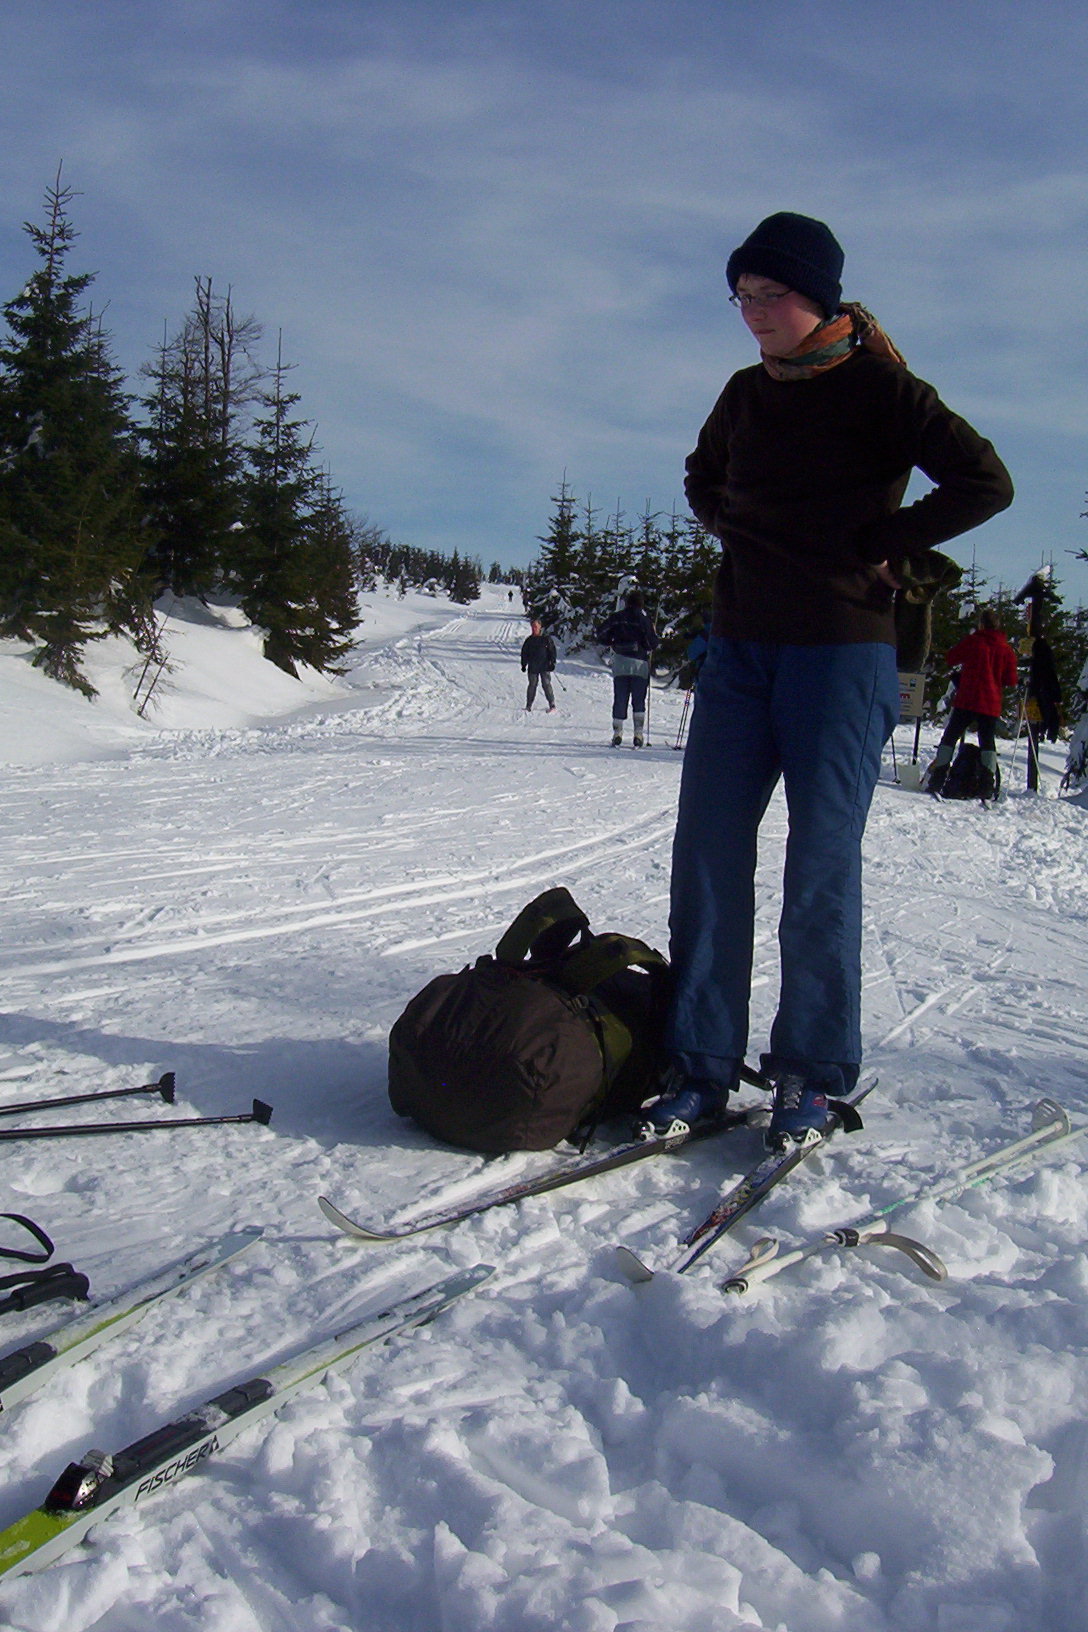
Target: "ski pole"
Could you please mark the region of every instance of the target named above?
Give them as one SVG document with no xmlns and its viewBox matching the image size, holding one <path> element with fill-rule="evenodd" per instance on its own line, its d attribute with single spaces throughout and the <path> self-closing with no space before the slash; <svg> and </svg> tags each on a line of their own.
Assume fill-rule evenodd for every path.
<svg viewBox="0 0 1088 1632">
<path fill-rule="evenodd" d="M 1026 709 L 1026 693 L 1021 686 L 1019 693 L 1016 729 L 1008 773 L 1008 779 L 1010 783 L 1015 766 L 1021 732 L 1025 723 Z"/>
<path fill-rule="evenodd" d="M 691 702 L 692 696 L 692 688 L 688 688 L 686 695 L 676 740 L 673 746 L 677 751 L 681 748 Z"/>
<path fill-rule="evenodd" d="M 141 1131 L 255 1122 L 266 1126 L 271 1120 L 272 1107 L 254 1098 L 252 1112 L 239 1114 L 177 1119 L 163 1119 L 122 1123 L 95 1123 L 31 1129 L 0 1129 L 0 1141 L 87 1135 L 112 1134 Z"/>
<path fill-rule="evenodd" d="M 906 1252 L 933 1280 L 945 1277 L 935 1272 L 941 1261 L 928 1249 L 905 1237 L 893 1236 L 885 1222 L 891 1213 L 923 1201 L 937 1202 L 953 1198 L 1065 1142 L 1081 1137 L 1088 1131 L 1088 1122 L 1072 1126 L 1064 1109 L 1053 1100 L 1043 1098 L 1034 1107 L 1030 1133 L 957 1170 L 947 1181 L 923 1185 L 909 1195 L 893 1200 L 854 1225 L 837 1228 L 799 1248 L 780 1254 L 778 1242 L 769 1237 L 757 1242 L 747 1262 L 724 1285 L 725 1291 L 746 1293 L 752 1285 L 818 1253 L 840 1247 L 885 1244 Z"/>
<path fill-rule="evenodd" d="M 829 1250 L 875 1245 L 890 1247 L 905 1254 L 932 1280 L 940 1282 L 947 1278 L 947 1269 L 937 1254 L 920 1242 L 889 1230 L 885 1221 L 881 1219 L 874 1222 L 835 1229 L 801 1247 L 781 1254 L 778 1241 L 766 1236 L 755 1243 L 747 1261 L 722 1286 L 723 1291 L 739 1295 L 747 1293 L 752 1286 L 777 1274 L 782 1270 Z"/>
<path fill-rule="evenodd" d="M 93 1092 L 84 1094 L 19 1103 L 0 1105 L 0 1116 L 8 1116 L 25 1112 L 56 1108 L 94 1101 L 137 1095 L 158 1093 L 166 1103 L 171 1104 L 175 1102 L 175 1073 L 167 1072 L 157 1082 L 131 1088 Z"/>
</svg>

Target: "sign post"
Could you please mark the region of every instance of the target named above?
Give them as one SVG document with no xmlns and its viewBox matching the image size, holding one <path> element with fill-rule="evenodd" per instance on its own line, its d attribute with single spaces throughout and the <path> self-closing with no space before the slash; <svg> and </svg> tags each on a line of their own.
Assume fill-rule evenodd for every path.
<svg viewBox="0 0 1088 1632">
<path fill-rule="evenodd" d="M 921 774 L 918 764 L 921 726 L 925 707 L 925 674 L 900 672 L 898 676 L 900 701 L 900 723 L 915 722 L 915 731 L 912 757 L 909 764 L 903 766 L 902 774 L 895 777 L 901 785 L 915 789 L 920 788 Z"/>
</svg>

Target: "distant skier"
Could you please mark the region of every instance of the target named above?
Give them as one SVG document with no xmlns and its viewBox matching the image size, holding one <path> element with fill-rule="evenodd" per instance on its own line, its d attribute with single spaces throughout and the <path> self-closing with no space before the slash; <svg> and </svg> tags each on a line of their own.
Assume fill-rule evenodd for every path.
<svg viewBox="0 0 1088 1632">
<path fill-rule="evenodd" d="M 551 676 L 555 668 L 557 657 L 554 641 L 550 635 L 544 633 L 540 620 L 533 618 L 531 622 L 531 633 L 524 642 L 521 651 L 521 670 L 528 675 L 526 706 L 526 711 L 531 712 L 539 683 L 548 704 L 548 712 L 554 712 L 556 708 Z"/>
<path fill-rule="evenodd" d="M 1039 785 L 1039 744 L 1044 736 L 1052 743 L 1057 740 L 1062 721 L 1062 695 L 1053 650 L 1045 636 L 1044 623 L 1047 606 L 1055 605 L 1058 599 L 1052 585 L 1052 568 L 1042 566 L 1014 598 L 1015 605 L 1027 602 L 1026 634 L 1019 643 L 1021 670 L 1026 676 L 1023 719 L 1028 737 L 1027 786 L 1028 792 L 1037 792 Z"/>
<path fill-rule="evenodd" d="M 684 677 L 687 689 L 692 690 L 696 685 L 699 673 L 708 654 L 711 631 L 711 617 L 709 609 L 704 615 L 700 628 L 687 644 L 685 655 L 686 673 Z"/>
<path fill-rule="evenodd" d="M 929 774 L 928 791 L 935 797 L 939 796 L 944 786 L 956 747 L 971 726 L 977 730 L 983 778 L 979 794 L 984 799 L 995 797 L 997 790 L 997 757 L 994 726 L 1002 710 L 1003 688 L 1016 686 L 1018 676 L 1016 655 L 999 626 L 996 612 L 985 607 L 980 614 L 978 628 L 950 649 L 945 660 L 947 665 L 960 671 L 951 712 Z"/>
<path fill-rule="evenodd" d="M 645 610 L 641 593 L 631 589 L 625 596 L 624 605 L 609 616 L 594 632 L 598 644 L 609 646 L 612 652 L 613 695 L 611 747 L 621 746 L 629 702 L 632 710 L 634 748 L 641 748 L 644 744 L 646 699 L 650 674 L 650 655 L 658 644 L 658 637 L 652 621 Z"/>
</svg>

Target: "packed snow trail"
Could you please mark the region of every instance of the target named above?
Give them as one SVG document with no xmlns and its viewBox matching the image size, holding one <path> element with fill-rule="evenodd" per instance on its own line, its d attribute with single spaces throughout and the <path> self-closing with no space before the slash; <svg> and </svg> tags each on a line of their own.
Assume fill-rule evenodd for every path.
<svg viewBox="0 0 1088 1632">
<path fill-rule="evenodd" d="M 224 1230 L 261 1224 L 262 1242 L 21 1405 L 0 1438 L 0 1528 L 41 1500 L 50 1473 L 94 1444 L 124 1444 L 250 1370 L 381 1303 L 480 1259 L 501 1266 L 487 1289 L 400 1349 L 380 1350 L 233 1445 L 206 1477 L 94 1532 L 89 1546 L 2 1594 L 1 1617 L 23 1632 L 204 1632 L 546 1632 L 1081 1632 L 1088 1582 L 1088 1200 L 1081 1152 L 948 1203 L 896 1215 L 949 1265 L 941 1287 L 864 1252 L 817 1260 L 737 1303 L 716 1289 L 732 1262 L 631 1289 L 611 1264 L 617 1231 L 657 1263 L 759 1146 L 745 1133 L 391 1247 L 369 1250 L 333 1234 L 315 1198 L 384 1219 L 546 1165 L 546 1155 L 489 1160 L 439 1148 L 390 1112 L 384 1090 L 388 1026 L 426 979 L 489 950 L 518 909 L 543 887 L 566 883 L 598 929 L 625 930 L 664 948 L 681 695 L 653 691 L 649 751 L 609 750 L 610 678 L 591 652 L 559 662 L 556 714 L 526 713 L 518 655 L 527 626 L 493 588 L 474 607 L 370 596 L 357 664 L 342 684 L 294 688 L 305 707 L 263 715 L 254 643 L 244 630 L 178 625 L 179 665 L 152 724 L 135 721 L 98 654 L 101 705 L 54 696 L 0 790 L 0 1095 L 7 1100 L 125 1086 L 177 1072 L 178 1115 L 231 1113 L 257 1094 L 275 1107 L 272 1125 L 11 1147 L 4 1209 L 31 1214 L 104 1297 Z M 1015 787 L 995 809 L 937 804 L 894 784 L 889 759 L 866 836 L 865 1065 L 882 1079 L 863 1131 L 800 1172 L 737 1232 L 736 1263 L 759 1233 L 793 1244 L 866 1213 L 1025 1131 L 1041 1095 L 1088 1114 L 1088 864 L 1083 809 Z M 751 1053 L 764 1046 L 777 982 L 776 914 L 785 810 L 775 797 L 761 844 Z M 42 697 L 10 642 L 0 648 L 0 701 Z M 56 1324 L 56 1310 L 3 1317 L 5 1350 Z M 1052 796 L 1063 754 L 1055 747 L 1043 776 Z"/>
</svg>

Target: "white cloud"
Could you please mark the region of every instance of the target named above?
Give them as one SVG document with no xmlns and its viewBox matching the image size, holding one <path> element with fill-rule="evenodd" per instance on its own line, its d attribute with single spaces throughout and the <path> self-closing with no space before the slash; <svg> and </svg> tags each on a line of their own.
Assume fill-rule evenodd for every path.
<svg viewBox="0 0 1088 1632">
<path fill-rule="evenodd" d="M 296 384 L 338 481 L 373 518 L 425 545 L 462 515 L 486 557 L 529 552 L 563 467 L 578 488 L 669 506 L 679 494 L 682 460 L 726 373 L 749 360 L 747 337 L 724 303 L 723 263 L 731 247 L 770 209 L 796 208 L 827 218 L 847 248 L 846 289 L 879 312 L 921 373 L 1023 463 L 1019 515 L 1077 545 L 1083 524 L 1036 451 L 1048 434 L 1072 462 L 1071 439 L 1084 433 L 1083 373 L 1074 333 L 1084 254 L 1084 95 L 1070 54 L 1079 16 L 1059 5 L 1038 28 L 1020 8 L 907 4 L 881 11 L 829 2 L 814 33 L 811 8 L 773 0 L 762 8 L 632 5 L 524 6 L 187 4 L 170 24 L 154 6 L 120 5 L 104 39 L 75 0 L 56 0 L 47 17 L 22 15 L 0 81 L 0 175 L 18 216 L 30 214 L 59 157 L 82 195 L 75 213 L 124 366 L 132 371 L 191 301 L 193 274 L 210 273 L 273 332 L 282 326 Z M 0 229 L 0 297 L 26 274 L 28 245 Z M 1046 77 L 1066 97 L 1060 131 L 1043 129 L 1035 99 Z M 987 14 L 987 53 L 974 52 L 969 24 Z M 61 58 L 54 47 L 74 30 L 75 50 Z M 134 24 L 154 11 L 151 34 Z"/>
</svg>

